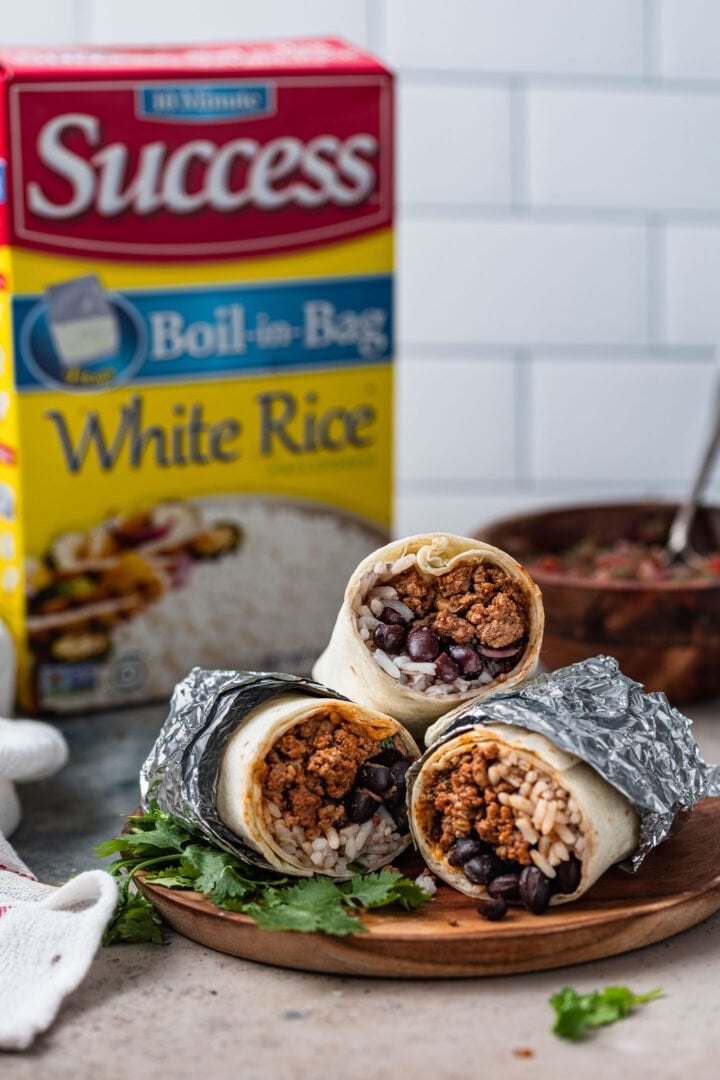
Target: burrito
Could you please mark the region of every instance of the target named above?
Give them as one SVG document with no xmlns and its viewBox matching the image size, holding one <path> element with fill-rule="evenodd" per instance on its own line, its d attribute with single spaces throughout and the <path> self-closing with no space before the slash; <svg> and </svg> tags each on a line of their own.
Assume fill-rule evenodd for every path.
<svg viewBox="0 0 720 1080">
<path fill-rule="evenodd" d="M 640 819 L 629 800 L 579 757 L 558 748 L 545 736 L 521 727 L 492 722 L 464 730 L 430 748 L 411 785 L 410 814 L 414 842 L 431 870 L 459 891 L 473 897 L 489 897 L 511 903 L 518 902 L 539 915 L 551 904 L 570 902 L 584 893 L 609 867 L 632 854 L 638 846 Z"/>
<path fill-rule="evenodd" d="M 169 716 L 142 771 L 141 784 L 145 806 L 154 800 L 165 811 L 179 816 L 214 842 L 258 865 L 292 875 L 325 874 L 336 879 L 351 878 L 355 864 L 372 871 L 392 861 L 409 843 L 405 774 L 420 752 L 413 739 L 396 720 L 372 709 L 354 704 L 322 686 L 290 675 L 201 671 L 197 668 L 176 688 Z"/>
<path fill-rule="evenodd" d="M 312 669 L 314 677 L 369 707 L 380 708 L 407 724 L 414 733 L 421 734 L 430 722 L 465 701 L 487 697 L 499 688 L 510 688 L 528 677 L 536 666 L 542 639 L 544 616 L 540 591 L 520 564 L 499 549 L 476 540 L 443 533 L 412 536 L 389 544 L 368 556 L 352 574 L 329 644 Z"/>
</svg>

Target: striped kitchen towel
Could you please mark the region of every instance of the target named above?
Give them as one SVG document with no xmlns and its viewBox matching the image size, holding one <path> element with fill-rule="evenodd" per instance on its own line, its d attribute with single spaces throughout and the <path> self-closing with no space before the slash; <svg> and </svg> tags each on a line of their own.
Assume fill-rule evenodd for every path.
<svg viewBox="0 0 720 1080">
<path fill-rule="evenodd" d="M 116 903 L 116 884 L 109 874 L 100 870 L 83 872 L 60 887 L 39 883 L 6 839 L 19 823 L 20 807 L 14 783 L 41 779 L 60 769 L 67 761 L 68 749 L 61 734 L 49 725 L 37 721 L 0 719 L 0 973 L 0 1050 L 22 1050 L 30 1046 L 36 1035 L 50 1027 L 65 996 L 77 987 L 87 973 Z"/>
</svg>

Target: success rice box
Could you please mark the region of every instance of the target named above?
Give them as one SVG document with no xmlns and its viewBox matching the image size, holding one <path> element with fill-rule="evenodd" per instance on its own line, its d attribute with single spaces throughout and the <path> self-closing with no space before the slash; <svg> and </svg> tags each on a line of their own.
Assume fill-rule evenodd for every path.
<svg viewBox="0 0 720 1080">
<path fill-rule="evenodd" d="M 54 713 L 163 698 L 194 664 L 306 672 L 328 639 L 347 576 L 362 557 L 385 540 L 391 517 L 393 122 L 392 75 L 373 58 L 335 39 L 161 49 L 8 49 L 0 52 L 0 610 L 19 651 L 19 704 L 26 710 Z"/>
</svg>

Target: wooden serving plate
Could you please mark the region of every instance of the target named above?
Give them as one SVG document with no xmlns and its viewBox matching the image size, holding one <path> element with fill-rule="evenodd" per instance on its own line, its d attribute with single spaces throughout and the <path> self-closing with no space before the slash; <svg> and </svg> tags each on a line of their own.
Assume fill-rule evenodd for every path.
<svg viewBox="0 0 720 1080">
<path fill-rule="evenodd" d="M 138 874 L 140 888 L 174 929 L 191 939 L 216 950 L 263 963 L 307 971 L 379 977 L 437 978 L 500 975 L 550 969 L 624 953 L 668 938 L 699 923 L 720 908 L 720 799 L 701 802 L 686 825 L 650 856 L 635 876 L 614 868 L 577 903 L 551 908 L 543 917 L 513 907 L 504 921 L 491 923 L 478 916 L 473 900 L 441 884 L 432 902 L 416 913 L 388 909 L 362 917 L 369 933 L 340 937 L 306 933 L 263 931 L 248 917 L 218 909 L 197 893 L 150 885 Z M 417 855 L 400 858 L 397 865 L 412 877 L 422 869 Z"/>
</svg>

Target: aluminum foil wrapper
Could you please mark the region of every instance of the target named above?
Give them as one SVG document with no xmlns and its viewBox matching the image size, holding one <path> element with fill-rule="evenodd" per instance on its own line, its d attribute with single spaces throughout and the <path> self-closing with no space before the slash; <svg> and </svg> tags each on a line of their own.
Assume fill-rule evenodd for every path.
<svg viewBox="0 0 720 1080">
<path fill-rule="evenodd" d="M 644 693 L 642 686 L 621 673 L 616 659 L 598 656 L 537 678 L 520 688 L 468 706 L 435 741 L 434 747 L 475 725 L 499 723 L 519 726 L 543 735 L 561 749 L 585 761 L 630 801 L 640 817 L 640 841 L 636 853 L 622 865 L 627 870 L 637 870 L 648 853 L 669 836 L 675 817 L 689 812 L 703 797 L 720 795 L 720 767 L 705 764 L 691 730 L 691 721 L 671 705 L 663 693 Z"/>
<path fill-rule="evenodd" d="M 155 800 L 161 810 L 180 818 L 214 844 L 259 866 L 268 866 L 262 856 L 228 829 L 219 818 L 215 807 L 217 775 L 222 755 L 230 737 L 256 707 L 283 694 L 302 692 L 313 696 L 347 700 L 341 695 L 311 680 L 286 674 L 195 669 L 175 688 L 170 705 L 170 712 L 140 773 L 140 788 L 144 810 Z"/>
</svg>

